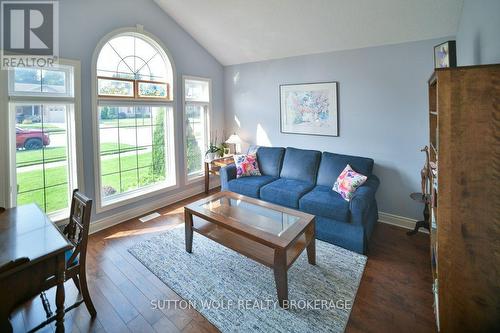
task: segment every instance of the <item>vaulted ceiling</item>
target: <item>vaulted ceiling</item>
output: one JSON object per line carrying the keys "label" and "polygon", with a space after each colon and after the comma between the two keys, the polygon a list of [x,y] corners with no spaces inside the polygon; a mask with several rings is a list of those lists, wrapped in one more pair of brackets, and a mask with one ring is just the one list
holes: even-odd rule
{"label": "vaulted ceiling", "polygon": [[460,17],[463,0],[155,0],[163,10],[175,20],[217,59],[222,65],[228,65],[301,55],[414,41],[455,35]]}

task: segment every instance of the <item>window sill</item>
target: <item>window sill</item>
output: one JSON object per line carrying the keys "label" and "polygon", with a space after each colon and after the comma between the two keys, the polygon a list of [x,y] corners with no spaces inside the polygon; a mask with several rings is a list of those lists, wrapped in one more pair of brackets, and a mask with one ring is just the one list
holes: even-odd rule
{"label": "window sill", "polygon": [[96,213],[100,213],[124,206],[133,203],[138,202],[147,198],[155,196],[178,188],[180,186],[166,182],[158,184],[145,188],[139,189],[126,193],[118,195],[106,200],[101,200],[96,207]]}
{"label": "window sill", "polygon": [[69,208],[61,211],[56,212],[51,214],[48,214],[48,216],[52,222],[53,222],[57,225],[65,224],[69,218],[70,210]]}
{"label": "window sill", "polygon": [[199,173],[188,175],[186,177],[186,184],[190,184],[198,182],[204,179],[205,174],[203,173],[205,172],[201,172]]}

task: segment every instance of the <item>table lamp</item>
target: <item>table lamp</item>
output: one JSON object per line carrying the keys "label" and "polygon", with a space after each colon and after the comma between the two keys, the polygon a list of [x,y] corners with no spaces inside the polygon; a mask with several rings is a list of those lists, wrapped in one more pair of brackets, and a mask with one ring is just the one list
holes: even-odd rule
{"label": "table lamp", "polygon": [[225,142],[225,143],[230,144],[234,144],[235,146],[235,153],[238,154],[241,152],[241,142],[242,142],[240,138],[237,134],[233,133]]}

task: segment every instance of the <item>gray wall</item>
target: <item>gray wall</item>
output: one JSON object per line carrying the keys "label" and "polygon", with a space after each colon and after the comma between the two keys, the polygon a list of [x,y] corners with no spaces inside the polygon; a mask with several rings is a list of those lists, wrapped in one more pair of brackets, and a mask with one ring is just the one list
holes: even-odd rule
{"label": "gray wall", "polygon": [[[223,96],[223,67],[202,47],[171,18],[151,0],[65,0],[60,2],[60,56],[64,58],[77,59],[81,61],[82,85],[83,142],[85,189],[87,194],[94,198],[97,192],[94,188],[94,181],[91,104],[91,70],[92,56],[98,42],[108,33],[116,29],[126,27],[134,27],[138,24],[144,25],[144,29],[153,34],[165,44],[173,58],[177,72],[176,107],[176,117],[175,130],[177,161],[178,182],[181,186],[177,191],[186,189],[183,173],[184,167],[182,125],[182,90],[180,85],[182,81],[182,75],[191,75],[209,77],[213,80],[213,115],[212,119],[214,128],[222,127],[224,123]],[[95,215],[93,219],[99,219],[124,209],[119,209]],[[146,200],[132,205],[128,205],[126,209],[143,204]],[[153,198],[146,201],[157,199]]]}
{"label": "gray wall", "polygon": [[[239,133],[244,141],[263,145],[290,146],[371,157],[375,160],[375,172],[381,179],[381,184],[377,197],[381,211],[411,218],[420,218],[422,207],[409,199],[409,192],[420,191],[420,170],[424,163],[424,154],[419,151],[428,141],[427,94],[426,82],[433,70],[433,46],[449,38],[440,39],[296,57],[225,67],[225,108],[227,129]],[[339,81],[339,137],[324,137],[284,134],[280,133],[279,106],[279,85],[285,83],[325,82],[323,81]]]}
{"label": "gray wall", "polygon": [[461,17],[456,38],[457,42],[457,61],[459,66],[500,63],[500,0],[465,0],[463,6]]}

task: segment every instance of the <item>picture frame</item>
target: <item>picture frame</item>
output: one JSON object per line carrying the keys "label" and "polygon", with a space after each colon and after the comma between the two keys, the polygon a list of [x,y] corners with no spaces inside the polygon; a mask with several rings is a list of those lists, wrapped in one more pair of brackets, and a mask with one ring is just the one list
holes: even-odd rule
{"label": "picture frame", "polygon": [[434,64],[435,68],[452,68],[457,66],[456,49],[456,41],[452,40],[434,46]]}
{"label": "picture frame", "polygon": [[339,137],[338,104],[338,82],[332,81],[330,82],[325,82],[294,84],[284,84],[280,85],[280,132],[286,134],[294,134]]}
{"label": "picture frame", "polygon": [[152,81],[136,80],[136,98],[145,99],[163,99],[170,100],[169,91],[169,84],[165,82],[156,81]]}

